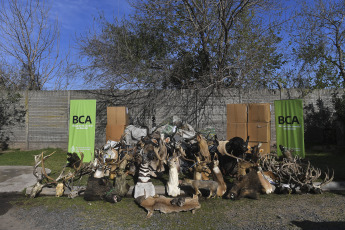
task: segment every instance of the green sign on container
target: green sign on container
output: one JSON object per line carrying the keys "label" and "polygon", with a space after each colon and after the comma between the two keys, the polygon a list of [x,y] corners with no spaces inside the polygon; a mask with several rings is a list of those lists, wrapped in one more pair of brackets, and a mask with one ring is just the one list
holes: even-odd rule
{"label": "green sign on container", "polygon": [[96,100],[70,100],[70,109],[69,132],[69,136],[68,151],[73,153],[74,152],[78,153],[79,156],[81,152],[85,155],[84,156],[83,162],[90,162],[94,157],[95,132],[96,116]]}
{"label": "green sign on container", "polygon": [[294,100],[284,100],[274,101],[275,111],[276,136],[277,144],[277,155],[283,155],[278,145],[282,145],[287,148],[292,150],[292,155],[297,155],[303,158],[305,157],[304,140],[304,131],[303,108],[303,101],[300,99],[296,99]]}

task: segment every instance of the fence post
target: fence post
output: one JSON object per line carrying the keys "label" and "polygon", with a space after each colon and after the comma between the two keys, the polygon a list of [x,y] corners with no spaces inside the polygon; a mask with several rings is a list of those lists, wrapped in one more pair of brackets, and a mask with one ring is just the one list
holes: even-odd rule
{"label": "fence post", "polygon": [[26,90],[25,95],[25,124],[26,131],[25,132],[25,142],[26,150],[30,149],[29,148],[29,103],[28,94],[28,90]]}

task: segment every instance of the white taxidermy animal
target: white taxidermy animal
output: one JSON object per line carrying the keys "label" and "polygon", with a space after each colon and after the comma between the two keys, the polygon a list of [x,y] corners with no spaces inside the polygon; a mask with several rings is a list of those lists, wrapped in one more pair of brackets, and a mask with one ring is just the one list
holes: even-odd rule
{"label": "white taxidermy animal", "polygon": [[225,184],[223,176],[222,174],[218,166],[219,166],[219,163],[218,156],[216,153],[213,162],[213,166],[212,171],[213,173],[213,177],[216,182],[218,182],[217,195],[217,197],[222,197],[225,193],[227,189],[226,182]]}
{"label": "white taxidermy animal", "polygon": [[170,196],[175,197],[179,195],[180,195],[179,180],[178,176],[179,166],[179,157],[172,157],[169,161],[169,179],[167,185],[167,194]]}

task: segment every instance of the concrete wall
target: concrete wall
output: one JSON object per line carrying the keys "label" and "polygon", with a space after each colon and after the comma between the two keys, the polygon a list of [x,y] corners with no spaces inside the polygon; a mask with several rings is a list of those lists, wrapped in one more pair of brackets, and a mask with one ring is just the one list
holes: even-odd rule
{"label": "concrete wall", "polygon": [[[333,110],[331,101],[334,90],[318,90],[310,91],[293,89],[289,90],[285,89],[279,90],[246,90],[230,89],[219,92],[210,94],[206,92],[199,92],[186,90],[174,91],[162,91],[153,96],[145,92],[137,92],[135,97],[133,91],[120,91],[116,92],[102,91],[40,91],[18,92],[23,96],[17,106],[27,112],[24,120],[11,127],[7,127],[0,132],[5,132],[10,136],[9,148],[32,149],[39,149],[49,147],[58,147],[67,150],[68,140],[69,101],[75,99],[97,99],[96,140],[95,146],[100,147],[105,143],[106,109],[107,106],[125,106],[129,108],[130,119],[131,123],[152,126],[152,117],[155,116],[157,125],[171,115],[177,115],[196,129],[201,129],[209,126],[215,128],[219,139],[226,139],[226,104],[241,103],[271,103],[271,131],[272,143],[275,142],[274,100],[303,98],[305,105],[312,104],[316,104],[317,99],[322,99],[325,104]],[[344,90],[336,90],[340,95],[344,94]]]}

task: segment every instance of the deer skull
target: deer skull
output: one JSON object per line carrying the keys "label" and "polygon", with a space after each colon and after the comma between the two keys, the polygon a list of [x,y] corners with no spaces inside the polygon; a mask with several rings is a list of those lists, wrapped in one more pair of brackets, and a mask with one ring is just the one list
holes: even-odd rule
{"label": "deer skull", "polygon": [[64,184],[62,183],[58,183],[56,187],[56,197],[59,197],[63,195],[64,191]]}

